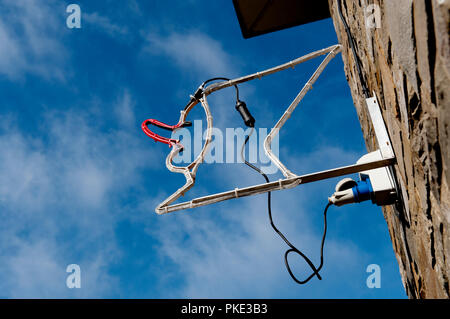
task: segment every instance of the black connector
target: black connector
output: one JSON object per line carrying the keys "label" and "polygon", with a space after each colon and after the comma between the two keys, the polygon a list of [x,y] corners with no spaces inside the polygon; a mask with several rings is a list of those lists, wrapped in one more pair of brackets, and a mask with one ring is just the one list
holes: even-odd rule
{"label": "black connector", "polygon": [[198,101],[200,100],[203,94],[203,85],[201,85],[196,91],[193,96],[194,99]]}
{"label": "black connector", "polygon": [[250,113],[245,103],[245,102],[238,100],[236,104],[236,109],[240,114],[246,126],[250,127],[254,127],[255,125],[255,120],[251,114]]}

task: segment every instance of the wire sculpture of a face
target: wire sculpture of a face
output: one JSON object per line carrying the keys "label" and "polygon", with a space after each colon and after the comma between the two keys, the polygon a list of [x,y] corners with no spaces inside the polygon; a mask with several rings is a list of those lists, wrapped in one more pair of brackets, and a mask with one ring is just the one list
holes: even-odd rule
{"label": "wire sculpture of a face", "polygon": [[[316,51],[281,65],[259,72],[231,80],[226,78],[214,78],[204,82],[191,97],[190,101],[181,112],[177,125],[168,125],[153,119],[145,120],[142,124],[142,129],[144,133],[156,141],[167,144],[172,148],[166,159],[166,166],[170,172],[185,174],[186,183],[156,207],[156,214],[163,214],[179,210],[198,207],[234,198],[249,196],[294,187],[302,183],[301,179],[287,168],[271,150],[271,142],[286,122],[305,95],[310,89],[329,62],[341,51],[341,45],[336,45]],[[237,109],[241,114],[246,125],[253,126],[254,120],[249,113],[244,103],[240,101],[237,85],[294,67],[303,62],[325,54],[327,55],[317,69],[295,98],[279,120],[264,141],[264,149],[267,156],[281,171],[286,178],[278,181],[229,191],[205,196],[181,203],[171,204],[182,196],[194,185],[196,172],[206,155],[212,139],[213,120],[206,96],[214,92],[235,85],[237,93]],[[163,137],[151,131],[148,126],[153,125],[173,132],[180,128],[190,126],[191,122],[186,121],[187,115],[198,103],[203,107],[207,123],[206,137],[201,152],[188,166],[174,166],[173,158],[183,150],[183,146],[179,140]],[[218,80],[224,81],[207,85],[207,83]]]}

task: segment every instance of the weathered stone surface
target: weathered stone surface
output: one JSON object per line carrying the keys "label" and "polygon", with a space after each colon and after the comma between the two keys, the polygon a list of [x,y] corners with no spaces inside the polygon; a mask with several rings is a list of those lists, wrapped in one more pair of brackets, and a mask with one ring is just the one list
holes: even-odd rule
{"label": "weathered stone surface", "polygon": [[[362,69],[370,91],[374,91],[378,97],[385,122],[389,132],[397,159],[395,167],[396,178],[402,189],[403,203],[384,207],[383,211],[389,230],[405,288],[410,298],[449,298],[450,252],[450,107],[450,48],[449,44],[450,0],[345,0],[342,7],[344,16],[349,25],[357,47],[357,54],[362,64]],[[343,56],[345,70],[369,152],[378,148],[366,109],[361,86],[346,33],[337,10],[337,0],[329,0],[331,13],[340,43],[344,45]],[[375,27],[367,27],[366,19],[376,11],[380,13],[378,23]]]}

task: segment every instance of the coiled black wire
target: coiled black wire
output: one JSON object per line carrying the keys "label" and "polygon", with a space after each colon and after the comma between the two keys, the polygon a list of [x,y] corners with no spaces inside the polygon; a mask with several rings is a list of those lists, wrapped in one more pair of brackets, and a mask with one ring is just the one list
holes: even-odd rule
{"label": "coiled black wire", "polygon": [[[268,212],[270,223],[275,232],[276,232],[290,248],[285,252],[284,259],[286,268],[289,274],[294,281],[299,284],[305,284],[315,276],[320,280],[322,279],[319,273],[323,266],[324,259],[323,254],[324,245],[327,231],[327,213],[328,209],[331,205],[331,203],[327,204],[324,210],[324,229],[321,243],[320,256],[321,254],[319,267],[316,268],[315,266],[309,258],[292,244],[289,241],[279,229],[275,225],[273,221],[272,213],[271,208],[271,192],[268,192]],[[314,272],[304,280],[299,280],[293,273],[290,267],[288,259],[288,255],[293,252],[299,254],[307,263]],[[249,167],[257,172],[263,176],[266,182],[271,182],[270,181],[266,174],[259,168],[248,162],[245,158],[244,153],[245,147],[250,137],[254,133],[254,128],[251,128],[250,134],[246,138],[242,146],[241,151],[241,158],[244,163]]]}

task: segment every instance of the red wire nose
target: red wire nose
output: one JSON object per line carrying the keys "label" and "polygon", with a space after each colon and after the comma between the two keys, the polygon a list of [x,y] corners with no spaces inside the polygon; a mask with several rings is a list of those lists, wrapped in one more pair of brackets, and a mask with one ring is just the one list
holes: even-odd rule
{"label": "red wire nose", "polygon": [[183,145],[181,145],[179,140],[169,138],[161,136],[151,131],[148,127],[150,124],[169,131],[173,131],[178,128],[191,126],[193,124],[189,121],[181,122],[175,125],[168,125],[157,120],[153,119],[147,119],[142,123],[141,127],[145,134],[157,142],[168,144],[170,146],[177,145],[181,148],[180,153],[183,149]]}
{"label": "red wire nose", "polygon": [[148,127],[148,125],[154,125],[161,128],[172,131],[180,125],[175,125],[171,126],[156,120],[152,119],[147,119],[142,123],[141,127],[145,134],[157,142],[159,142],[164,143],[169,145],[169,147],[178,143],[179,141],[177,140],[161,136],[151,131]]}

